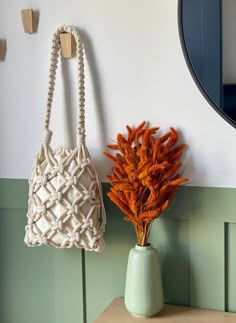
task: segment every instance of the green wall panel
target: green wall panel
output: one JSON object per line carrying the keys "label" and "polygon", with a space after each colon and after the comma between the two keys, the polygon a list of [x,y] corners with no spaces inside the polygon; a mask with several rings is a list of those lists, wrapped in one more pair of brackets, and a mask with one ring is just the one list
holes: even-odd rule
{"label": "green wall panel", "polygon": [[106,247],[103,253],[99,254],[91,253],[87,252],[85,256],[86,262],[85,261],[86,277],[86,287],[87,313],[88,323],[92,323],[93,321],[111,301],[115,297],[121,297],[124,295],[124,291],[127,261],[130,248],[134,245],[134,236],[132,231],[128,225],[122,220],[114,220],[112,216],[120,216],[114,212],[113,214],[108,216],[107,232],[105,235],[106,243]]}
{"label": "green wall panel", "polygon": [[211,309],[224,310],[225,306],[224,279],[224,223],[211,221],[200,221],[196,219],[190,221],[190,287],[191,293],[190,302],[191,306]]}
{"label": "green wall panel", "polygon": [[105,184],[103,186],[104,200],[107,216],[107,222],[105,236],[106,245],[105,250],[101,253],[86,252],[85,256],[86,282],[87,323],[92,323],[95,319],[111,301],[115,297],[122,297],[124,294],[126,267],[129,251],[133,246],[135,242],[135,235],[132,224],[123,220],[123,215],[118,208],[109,202],[106,196],[109,186]]}
{"label": "green wall panel", "polygon": [[150,241],[154,247],[158,250],[160,256],[162,269],[162,275],[165,300],[166,303],[172,303],[180,305],[190,305],[190,276],[189,253],[189,222],[185,220],[178,220],[174,221],[166,217],[162,216],[153,223],[151,234]]}
{"label": "green wall panel", "polygon": [[77,249],[63,250],[55,249],[51,247],[41,247],[29,248],[24,243],[24,230],[26,223],[26,213],[28,189],[28,185],[26,180],[0,180],[0,288],[0,321],[4,323],[66,323],[75,323],[75,319],[79,322],[83,323],[83,290],[81,250]]}
{"label": "green wall panel", "polygon": [[[106,194],[109,189],[109,184],[103,184],[104,200],[107,213],[107,222],[105,235],[106,247],[103,253],[85,252],[76,249],[68,250],[57,250],[49,247],[33,248],[26,247],[23,242],[27,203],[28,185],[26,180],[16,180],[0,179],[0,284],[1,320],[5,323],[26,323],[30,322],[59,323],[91,323],[115,297],[122,297],[124,293],[126,267],[129,250],[135,245],[136,239],[132,224],[123,220],[123,215],[117,207],[109,201]],[[169,303],[196,306],[221,310],[236,311],[236,255],[235,251],[236,239],[236,207],[235,203],[236,189],[188,187],[186,186],[177,193],[175,201],[171,208],[154,221],[151,232],[150,241],[159,251],[161,262],[165,301]]]}
{"label": "green wall panel", "polygon": [[40,248],[32,249],[23,244],[25,220],[25,212],[21,210],[10,210],[2,209],[0,213],[0,284],[1,322],[8,323],[42,323],[40,322],[49,323],[55,322],[53,307],[54,309],[53,272],[53,255],[52,250]]}
{"label": "green wall panel", "polygon": [[68,323],[83,322],[83,291],[82,272],[81,251],[78,249],[75,248],[67,250],[60,250],[56,249],[54,250],[53,265],[53,282],[54,286],[53,295],[54,301],[55,323]]}
{"label": "green wall panel", "polygon": [[27,207],[28,193],[28,181],[24,179],[0,179],[0,208],[7,209],[26,209]]}
{"label": "green wall panel", "polygon": [[226,236],[227,246],[226,251],[227,255],[226,260],[226,299],[227,301],[226,306],[226,310],[236,312],[236,224],[230,223],[228,224],[227,225]]}

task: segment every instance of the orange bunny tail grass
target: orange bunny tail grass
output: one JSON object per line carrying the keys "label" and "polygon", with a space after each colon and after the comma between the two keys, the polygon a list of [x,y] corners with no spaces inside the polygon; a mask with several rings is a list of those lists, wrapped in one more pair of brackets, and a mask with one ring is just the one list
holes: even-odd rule
{"label": "orange bunny tail grass", "polygon": [[143,121],[137,128],[133,129],[131,127],[127,126],[126,127],[126,128],[128,132],[128,142],[131,143],[133,142],[137,134],[137,132],[138,132],[145,126],[146,122],[147,121]]}
{"label": "orange bunny tail grass", "polygon": [[133,214],[124,202],[121,201],[114,193],[110,192],[108,192],[107,195],[121,210],[122,211],[132,219],[134,216]]}
{"label": "orange bunny tail grass", "polygon": [[178,131],[171,127],[167,134],[159,135],[159,127],[148,127],[146,122],[144,121],[135,128],[126,125],[127,134],[126,136],[120,133],[117,134],[117,141],[113,144],[107,146],[111,152],[104,152],[105,157],[109,159],[113,162],[112,173],[108,178],[111,185],[111,190],[107,195],[120,209],[126,215],[124,219],[133,223],[137,238],[137,244],[143,246],[148,243],[148,239],[153,221],[163,212],[167,209],[170,202],[180,187],[187,183],[190,179],[180,176],[180,168],[182,165],[179,159],[182,155],[185,144],[177,144],[179,137]]}

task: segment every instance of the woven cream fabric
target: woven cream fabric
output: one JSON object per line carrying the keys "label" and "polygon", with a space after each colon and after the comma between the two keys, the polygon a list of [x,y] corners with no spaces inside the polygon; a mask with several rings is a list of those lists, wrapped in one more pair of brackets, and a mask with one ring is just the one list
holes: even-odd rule
{"label": "woven cream fabric", "polygon": [[[44,134],[44,142],[34,164],[31,177],[29,180],[29,189],[28,212],[27,214],[28,222],[26,226],[25,243],[29,246],[51,245],[57,248],[70,248],[74,246],[80,248],[90,251],[102,251],[104,247],[104,243],[103,234],[105,230],[106,217],[103,204],[101,186],[95,169],[93,165],[87,148],[85,143],[84,88],[84,62],[83,58],[84,54],[83,44],[79,32],[75,29],[69,26],[63,26],[54,33],[50,69],[48,98]],[[53,150],[50,145],[52,133],[49,129],[49,125],[58,59],[60,49],[59,36],[61,32],[71,32],[75,38],[77,46],[78,70],[79,106],[79,118],[77,132],[77,146],[73,149],[63,147]]]}

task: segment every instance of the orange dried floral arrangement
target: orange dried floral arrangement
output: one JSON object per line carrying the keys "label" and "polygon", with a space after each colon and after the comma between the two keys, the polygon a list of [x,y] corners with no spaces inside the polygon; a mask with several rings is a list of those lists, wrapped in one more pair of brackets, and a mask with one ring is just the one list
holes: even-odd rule
{"label": "orange dried floral arrangement", "polygon": [[115,165],[112,169],[113,174],[108,176],[111,185],[111,189],[107,195],[126,215],[124,219],[133,223],[137,237],[137,244],[141,246],[147,245],[152,222],[156,218],[167,208],[176,191],[180,188],[181,184],[186,183],[189,178],[183,178],[177,172],[181,165],[179,159],[182,154],[185,144],[176,145],[179,136],[177,131],[171,127],[169,132],[159,137],[154,136],[160,127],[147,127],[145,120],[136,129],[126,126],[128,133],[127,138],[120,134],[117,135],[117,144],[107,145],[108,149],[119,151],[113,155],[104,151],[104,155],[111,160]]}

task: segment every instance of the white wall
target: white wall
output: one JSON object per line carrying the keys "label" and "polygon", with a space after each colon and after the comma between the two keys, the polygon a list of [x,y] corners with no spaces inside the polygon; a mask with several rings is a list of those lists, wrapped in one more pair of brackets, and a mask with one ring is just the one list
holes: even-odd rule
{"label": "white wall", "polygon": [[[33,160],[42,140],[43,118],[46,99],[50,45],[52,35],[59,25],[70,24],[80,28],[84,39],[87,55],[86,79],[87,93],[86,119],[87,125],[87,143],[91,154],[103,180],[110,171],[111,164],[103,157],[102,152],[118,132],[123,132],[126,124],[135,125],[146,119],[153,125],[159,125],[163,131],[167,131],[169,126],[175,126],[181,131],[183,139],[188,145],[185,161],[185,175],[191,177],[191,185],[236,187],[236,130],[222,119],[203,98],[191,77],[184,60],[179,40],[177,21],[177,0],[128,0],[117,1],[105,0],[96,1],[88,0],[27,1],[1,0],[0,17],[0,38],[6,38],[8,47],[6,60],[0,63],[0,106],[1,110],[0,127],[0,178],[27,178],[30,174]],[[63,117],[63,104],[70,101],[64,94],[62,78],[58,79],[53,118],[54,146],[64,142],[62,138],[69,140],[66,121]],[[20,16],[20,8],[31,8],[39,10],[40,14],[38,33],[29,36],[23,32]],[[75,103],[72,109],[68,108],[70,121],[75,119]],[[67,64],[71,72],[75,70],[76,62],[74,58]],[[64,71],[67,88],[74,79]]]}
{"label": "white wall", "polygon": [[236,0],[226,0],[222,2],[222,42],[223,64],[223,83],[236,83],[236,59],[235,61],[236,53],[236,43],[235,39],[236,29]]}

